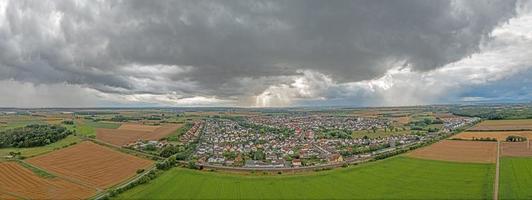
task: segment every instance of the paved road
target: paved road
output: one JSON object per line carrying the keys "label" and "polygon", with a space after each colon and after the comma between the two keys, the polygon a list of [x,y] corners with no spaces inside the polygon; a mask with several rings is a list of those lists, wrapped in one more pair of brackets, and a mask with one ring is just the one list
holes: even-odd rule
{"label": "paved road", "polygon": [[499,163],[500,151],[500,142],[497,142],[497,150],[496,167],[496,171],[494,183],[494,191],[493,198],[494,200],[498,200],[499,182],[499,169],[500,161]]}

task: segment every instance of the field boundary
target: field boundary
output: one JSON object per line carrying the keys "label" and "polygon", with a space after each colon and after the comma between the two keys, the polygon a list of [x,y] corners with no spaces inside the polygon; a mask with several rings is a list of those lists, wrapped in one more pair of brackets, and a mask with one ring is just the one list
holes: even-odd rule
{"label": "field boundary", "polygon": [[487,130],[483,129],[477,130],[473,129],[469,129],[464,131],[465,132],[511,132],[528,131],[532,131],[532,129],[508,129],[510,130],[503,129],[499,129]]}
{"label": "field boundary", "polygon": [[24,199],[25,200],[30,198],[27,198],[18,194],[11,192],[10,192],[3,190],[0,189],[0,194],[3,193],[11,196],[16,197],[20,199]]}
{"label": "field boundary", "polygon": [[502,142],[497,142],[497,150],[496,167],[495,178],[494,182],[494,186],[493,190],[494,190],[493,198],[494,200],[498,200],[499,184],[500,165],[500,153],[501,149],[500,148],[500,143]]}

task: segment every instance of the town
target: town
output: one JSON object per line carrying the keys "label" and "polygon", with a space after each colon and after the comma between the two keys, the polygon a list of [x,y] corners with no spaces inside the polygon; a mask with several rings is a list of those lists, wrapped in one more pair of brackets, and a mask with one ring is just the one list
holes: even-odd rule
{"label": "town", "polygon": [[[246,117],[211,117],[195,122],[193,127],[181,137],[184,143],[198,142],[193,157],[198,163],[207,165],[252,168],[284,168],[327,165],[367,158],[375,154],[393,150],[397,147],[411,145],[435,139],[439,136],[466,125],[475,123],[479,118],[457,117],[442,119],[434,123],[441,123],[441,129],[429,129],[421,134],[417,132],[399,131],[400,127],[394,127],[392,120],[372,118],[311,115],[289,115],[275,116],[259,115]],[[368,134],[361,137],[353,137],[350,133],[354,131],[361,131]],[[374,137],[376,130],[389,131],[387,135]]]}

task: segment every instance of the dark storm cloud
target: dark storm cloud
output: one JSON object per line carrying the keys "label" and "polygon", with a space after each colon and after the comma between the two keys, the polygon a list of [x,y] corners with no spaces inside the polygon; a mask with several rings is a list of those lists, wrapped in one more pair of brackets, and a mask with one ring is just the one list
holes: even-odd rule
{"label": "dark storm cloud", "polygon": [[[105,92],[116,93],[160,93],[175,92],[184,96],[207,95],[223,98],[232,98],[260,93],[274,83],[290,81],[287,76],[301,74],[296,70],[309,69],[326,74],[340,82],[350,82],[370,79],[381,75],[391,67],[390,62],[402,62],[422,71],[433,69],[458,60],[475,52],[483,39],[489,39],[489,32],[497,25],[515,14],[515,1],[420,1],[302,1],[119,1],[28,1],[16,0],[7,2],[5,15],[0,23],[0,79],[10,79],[44,84],[63,82],[82,85]],[[178,73],[163,73],[150,76],[124,71],[127,66],[148,66],[163,65],[191,68]],[[138,79],[151,79],[145,84],[138,84]],[[198,85],[193,90],[189,85]]]}

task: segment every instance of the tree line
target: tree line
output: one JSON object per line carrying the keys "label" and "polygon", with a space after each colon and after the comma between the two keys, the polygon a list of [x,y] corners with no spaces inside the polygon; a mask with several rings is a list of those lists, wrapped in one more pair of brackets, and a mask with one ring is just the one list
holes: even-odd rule
{"label": "tree line", "polygon": [[69,130],[64,127],[57,125],[50,125],[32,124],[24,127],[16,128],[7,130],[0,132],[0,148],[13,147],[21,148],[25,147],[29,147],[42,146],[53,143],[64,138],[73,133],[73,132]]}

